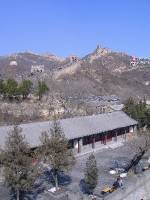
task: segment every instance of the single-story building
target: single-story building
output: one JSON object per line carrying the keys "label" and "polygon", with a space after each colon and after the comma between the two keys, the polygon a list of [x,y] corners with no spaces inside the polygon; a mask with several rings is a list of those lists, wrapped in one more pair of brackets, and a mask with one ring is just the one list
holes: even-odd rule
{"label": "single-story building", "polygon": [[[59,120],[60,124],[65,135],[68,138],[71,149],[72,147],[76,153],[85,152],[93,149],[102,147],[107,144],[114,143],[121,141],[125,141],[132,137],[136,130],[137,125],[137,121],[132,119],[122,111],[116,111],[116,112],[87,116],[77,117]],[[19,125],[22,129],[22,134],[25,135],[26,139],[33,149],[40,146],[40,141],[41,133],[49,130],[52,125],[52,121],[47,121],[43,122],[36,122]],[[8,134],[12,129],[12,126],[0,126],[0,146],[4,148],[5,141]]]}

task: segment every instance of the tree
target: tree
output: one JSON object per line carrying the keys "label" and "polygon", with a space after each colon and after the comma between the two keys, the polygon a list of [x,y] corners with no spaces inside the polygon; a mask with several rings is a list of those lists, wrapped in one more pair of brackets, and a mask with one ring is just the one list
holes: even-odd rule
{"label": "tree", "polygon": [[3,95],[4,93],[4,82],[1,78],[0,80],[0,95]]}
{"label": "tree", "polygon": [[135,114],[136,116],[135,111],[136,113],[135,108],[136,102],[135,101],[132,97],[128,97],[130,98],[125,102],[124,111],[130,116],[134,118],[135,118]]}
{"label": "tree", "polygon": [[6,83],[5,84],[4,91],[7,97],[10,99],[17,95],[18,93],[18,85],[17,81],[16,81],[13,79],[8,79]]}
{"label": "tree", "polygon": [[37,176],[37,167],[32,165],[32,159],[33,159],[30,155],[30,147],[28,143],[25,140],[24,136],[21,134],[22,130],[18,126],[14,126],[13,130],[10,132],[6,141],[5,146],[1,153],[2,166],[4,167],[4,172],[5,180],[7,184],[16,194],[16,199],[19,200],[21,192],[25,192],[29,190],[33,185]]}
{"label": "tree", "polygon": [[69,170],[74,165],[75,161],[75,159],[73,153],[71,149],[68,149],[68,141],[65,136],[58,121],[54,120],[52,128],[50,130],[50,134],[49,134],[46,132],[42,133],[41,141],[42,145],[41,150],[43,156],[45,160],[52,168],[52,170],[51,171],[54,179],[56,190],[58,190],[58,184],[59,186],[58,179],[58,173],[61,171]]}
{"label": "tree", "polygon": [[90,192],[93,193],[93,192],[97,185],[98,179],[98,172],[96,160],[94,155],[92,153],[87,160],[86,164],[85,173],[85,181],[88,187]]}
{"label": "tree", "polygon": [[130,97],[125,104],[124,110],[127,114],[133,118],[138,121],[139,128],[146,126],[150,123],[150,109],[147,108],[145,99],[142,101],[137,102],[131,97]]}
{"label": "tree", "polygon": [[26,99],[30,93],[32,88],[33,84],[30,80],[23,80],[20,86],[19,87],[19,92],[23,97],[23,99]]}
{"label": "tree", "polygon": [[37,93],[39,98],[39,100],[41,100],[43,96],[43,94],[45,94],[49,89],[45,82],[43,81],[38,81]]}
{"label": "tree", "polygon": [[142,132],[141,129],[138,133],[138,138],[137,138],[134,140],[130,142],[130,146],[128,147],[130,147],[132,152],[134,152],[134,155],[131,161],[128,166],[127,166],[125,170],[128,172],[128,171],[133,169],[138,165],[140,161],[144,156],[145,154],[149,152],[150,148],[150,131],[148,130]]}

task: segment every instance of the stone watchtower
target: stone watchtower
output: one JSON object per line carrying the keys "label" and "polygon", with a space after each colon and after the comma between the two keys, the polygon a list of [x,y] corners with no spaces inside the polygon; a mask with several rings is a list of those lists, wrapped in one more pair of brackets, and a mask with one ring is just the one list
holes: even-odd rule
{"label": "stone watchtower", "polygon": [[110,52],[111,51],[107,48],[105,48],[99,45],[97,45],[95,52],[97,55],[104,55]]}
{"label": "stone watchtower", "polygon": [[32,65],[31,68],[31,72],[32,74],[37,73],[39,73],[40,71],[40,73],[44,72],[44,65]]}

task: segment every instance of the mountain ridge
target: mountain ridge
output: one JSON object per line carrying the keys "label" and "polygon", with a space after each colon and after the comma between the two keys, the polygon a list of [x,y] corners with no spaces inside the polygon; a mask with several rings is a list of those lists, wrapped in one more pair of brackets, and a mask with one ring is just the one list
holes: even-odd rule
{"label": "mountain ridge", "polygon": [[[71,95],[79,94],[79,91],[83,90],[83,95],[100,95],[115,94],[124,99],[128,98],[129,96],[142,97],[146,95],[149,99],[150,93],[149,85],[150,83],[150,61],[143,65],[144,61],[139,62],[141,58],[135,58],[125,53],[119,52],[115,52],[110,49],[102,47],[98,45],[96,49],[92,52],[85,56],[81,58],[73,55],[65,58],[56,56],[52,54],[36,54],[32,52],[22,52],[6,57],[0,57],[0,72],[1,78],[30,78],[31,80],[35,80],[38,73],[38,78],[44,78],[47,82],[50,87],[52,81],[56,88],[51,88],[53,92],[58,92],[62,93],[66,96],[70,95],[68,91],[71,91],[70,86],[72,89]],[[36,69],[37,66],[38,72],[34,74],[31,73],[32,65]],[[44,68],[43,72],[39,72],[40,66]]]}

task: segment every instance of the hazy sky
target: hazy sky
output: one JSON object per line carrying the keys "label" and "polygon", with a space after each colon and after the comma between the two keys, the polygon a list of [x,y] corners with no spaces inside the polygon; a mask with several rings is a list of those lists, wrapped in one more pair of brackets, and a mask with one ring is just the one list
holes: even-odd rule
{"label": "hazy sky", "polygon": [[150,0],[0,0],[0,55],[5,55],[11,53],[28,50],[36,52],[40,52],[44,53],[47,52],[63,56],[67,56],[71,54],[82,56],[94,50],[97,44],[108,47],[114,50],[126,52],[132,55],[143,56],[150,56]]}

